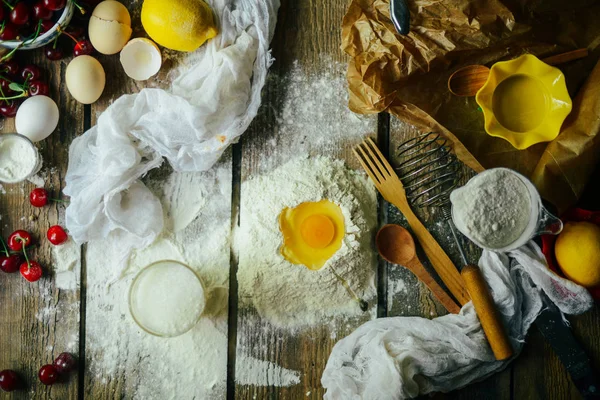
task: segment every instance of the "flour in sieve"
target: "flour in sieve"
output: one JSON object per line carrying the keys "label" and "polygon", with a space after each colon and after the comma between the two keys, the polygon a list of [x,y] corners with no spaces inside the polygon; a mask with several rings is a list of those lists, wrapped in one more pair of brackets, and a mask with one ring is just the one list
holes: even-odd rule
{"label": "flour in sieve", "polygon": [[531,198],[528,188],[520,178],[509,170],[503,169],[493,169],[475,176],[463,187],[452,192],[450,197],[452,204],[454,221],[458,229],[466,235],[474,239],[486,247],[494,249],[500,249],[513,243],[518,239],[528,226],[531,214]]}
{"label": "flour in sieve", "polygon": [[[374,298],[376,292],[374,281],[376,266],[375,254],[372,249],[372,235],[377,223],[377,205],[375,189],[363,174],[348,169],[343,162],[325,157],[302,157],[293,160],[265,175],[248,180],[242,185],[240,226],[234,236],[234,246],[239,256],[238,277],[240,306],[254,306],[261,317],[280,327],[293,328],[317,324],[338,316],[350,317],[363,314],[358,305],[336,279],[331,270],[332,267],[349,282],[358,295],[366,299]],[[303,202],[313,202],[328,199],[340,206],[345,219],[346,233],[341,249],[318,271],[312,271],[301,265],[291,264],[280,255],[279,248],[282,242],[282,235],[279,229],[278,217],[282,209],[296,206]]]}

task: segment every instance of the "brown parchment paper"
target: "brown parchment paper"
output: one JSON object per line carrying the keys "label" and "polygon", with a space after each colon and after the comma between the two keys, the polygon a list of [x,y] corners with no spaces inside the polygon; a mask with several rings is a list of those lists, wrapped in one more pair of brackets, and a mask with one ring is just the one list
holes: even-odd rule
{"label": "brown parchment paper", "polygon": [[597,67],[573,104],[574,108],[560,135],[555,142],[538,144],[522,151],[516,150],[505,140],[488,136],[484,131],[483,116],[473,98],[461,98],[451,95],[447,88],[447,81],[452,72],[468,64],[491,64],[527,53],[543,57],[586,46],[592,52],[588,58],[559,66],[565,75],[572,99],[594,67],[600,53],[600,1],[529,0],[407,0],[411,14],[411,33],[404,37],[395,31],[389,16],[389,0],[352,0],[343,21],[342,30],[342,49],[351,56],[347,74],[350,95],[349,106],[355,112],[366,114],[386,111],[424,131],[433,130],[440,132],[450,139],[459,158],[476,171],[497,166],[512,168],[533,179],[543,196],[563,210],[573,205],[582,192],[600,154],[600,71]]}

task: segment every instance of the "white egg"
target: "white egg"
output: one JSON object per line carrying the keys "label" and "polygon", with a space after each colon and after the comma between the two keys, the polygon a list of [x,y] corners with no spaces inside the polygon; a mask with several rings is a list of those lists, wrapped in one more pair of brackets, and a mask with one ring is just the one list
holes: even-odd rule
{"label": "white egg", "polygon": [[24,101],[18,109],[15,120],[16,130],[18,133],[27,137],[33,142],[38,142],[48,137],[57,127],[59,118],[59,110],[55,102],[50,98],[46,96],[33,96]]}
{"label": "white egg", "polygon": [[144,38],[136,38],[129,41],[121,51],[120,56],[120,61],[127,75],[131,78],[138,81],[144,81],[157,74],[161,68],[162,62],[161,52],[157,45],[151,40]]}

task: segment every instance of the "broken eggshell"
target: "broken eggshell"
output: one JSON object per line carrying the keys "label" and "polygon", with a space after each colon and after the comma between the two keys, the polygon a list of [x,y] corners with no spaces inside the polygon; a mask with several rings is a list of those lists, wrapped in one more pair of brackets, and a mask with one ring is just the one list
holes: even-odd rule
{"label": "broken eggshell", "polygon": [[120,54],[120,61],[127,75],[131,78],[137,81],[145,81],[158,73],[162,64],[162,59],[160,50],[154,42],[145,38],[136,38],[129,41],[122,50]]}
{"label": "broken eggshell", "polygon": [[99,52],[103,54],[110,55],[118,53],[123,48],[130,38],[132,33],[131,24],[131,17],[126,7],[118,1],[107,0],[98,4],[93,11],[89,21],[88,30],[89,38],[94,48]]}

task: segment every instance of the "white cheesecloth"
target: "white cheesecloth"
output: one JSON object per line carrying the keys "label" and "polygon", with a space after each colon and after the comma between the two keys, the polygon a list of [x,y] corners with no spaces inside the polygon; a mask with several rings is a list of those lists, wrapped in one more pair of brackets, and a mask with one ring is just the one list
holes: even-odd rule
{"label": "white cheesecloth", "polygon": [[73,141],[69,151],[69,162],[64,193],[70,197],[70,203],[66,211],[66,228],[78,244],[112,235],[118,237],[123,247],[123,261],[127,258],[133,248],[145,247],[154,241],[163,229],[163,216],[160,201],[138,180],[150,170],[159,166],[165,157],[176,171],[204,171],[212,167],[227,147],[243,133],[256,115],[261,102],[261,90],[264,86],[268,69],[273,61],[269,51],[269,44],[274,32],[280,0],[209,0],[219,25],[220,34],[200,48],[194,56],[198,61],[174,80],[170,91],[159,89],[143,89],[139,93],[121,96],[99,117],[98,124]]}
{"label": "white cheesecloth", "polygon": [[[411,398],[431,392],[446,392],[463,387],[474,381],[482,379],[506,367],[511,360],[496,361],[487,342],[471,302],[468,302],[458,315],[450,314],[430,320],[417,317],[403,317],[383,318],[367,322],[334,346],[322,377],[322,386],[327,389],[325,399],[364,400],[379,400]],[[526,245],[505,255],[484,250],[479,265],[492,293],[496,306],[503,317],[516,355],[521,351],[528,329],[543,309],[543,295],[547,296],[564,314],[580,314],[592,306],[593,300],[586,289],[553,273],[548,267],[543,254],[533,241]]]}

